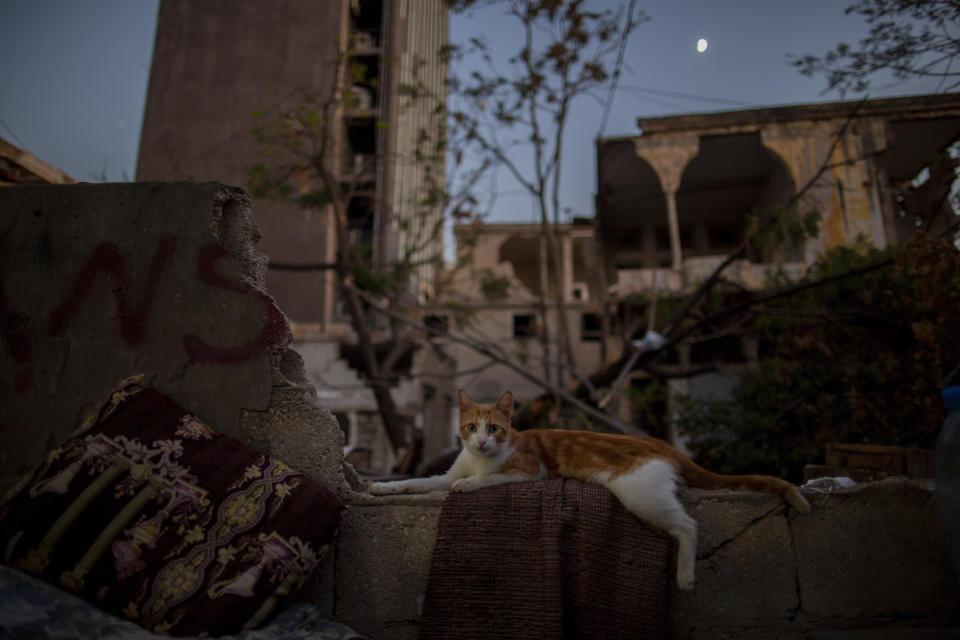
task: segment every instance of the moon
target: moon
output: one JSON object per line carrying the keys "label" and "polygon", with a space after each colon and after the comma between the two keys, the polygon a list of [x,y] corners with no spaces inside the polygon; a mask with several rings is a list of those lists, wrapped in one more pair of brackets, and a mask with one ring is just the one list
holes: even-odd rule
{"label": "moon", "polygon": [[706,39],[700,38],[697,42],[696,48],[698,53],[702,53],[708,48],[708,43]]}

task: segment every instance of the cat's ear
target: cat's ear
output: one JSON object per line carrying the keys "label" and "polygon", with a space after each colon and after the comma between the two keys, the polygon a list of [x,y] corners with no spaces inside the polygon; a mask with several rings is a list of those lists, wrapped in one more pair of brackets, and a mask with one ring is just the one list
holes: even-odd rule
{"label": "cat's ear", "polygon": [[467,393],[462,389],[458,389],[458,397],[459,411],[464,412],[475,406],[474,402],[472,400]]}
{"label": "cat's ear", "polygon": [[513,397],[512,392],[508,390],[503,393],[497,401],[495,406],[498,411],[509,418],[511,414],[513,405]]}

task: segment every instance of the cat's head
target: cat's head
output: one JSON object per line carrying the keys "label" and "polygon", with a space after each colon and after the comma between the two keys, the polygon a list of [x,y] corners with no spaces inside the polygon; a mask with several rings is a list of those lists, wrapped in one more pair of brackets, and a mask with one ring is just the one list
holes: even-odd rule
{"label": "cat's head", "polygon": [[465,447],[476,453],[489,456],[500,450],[508,442],[513,401],[512,393],[508,390],[502,394],[495,404],[489,405],[474,403],[464,390],[460,389],[458,393],[460,435]]}

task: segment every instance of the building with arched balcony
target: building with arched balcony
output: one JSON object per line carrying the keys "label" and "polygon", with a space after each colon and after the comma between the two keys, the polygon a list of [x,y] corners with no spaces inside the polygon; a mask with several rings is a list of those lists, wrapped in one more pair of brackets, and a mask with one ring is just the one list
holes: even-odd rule
{"label": "building with arched balcony", "polygon": [[851,244],[861,237],[880,249],[900,243],[911,228],[911,217],[904,204],[926,174],[937,158],[960,137],[960,95],[950,94],[866,101],[818,104],[642,119],[638,120],[639,135],[598,140],[597,147],[598,192],[596,199],[597,227],[608,283],[618,295],[649,290],[655,285],[662,290],[680,291],[699,282],[742,243],[751,225],[763,226],[773,217],[798,219],[813,211],[819,214],[819,234],[801,243],[780,242],[751,247],[728,275],[749,288],[761,287],[771,263],[798,272],[831,247]]}
{"label": "building with arched balcony", "polygon": [[[945,198],[954,180],[956,161],[944,155],[960,137],[960,95],[936,95],[897,99],[821,104],[641,119],[639,135],[598,140],[596,214],[593,220],[579,219],[558,228],[562,273],[548,267],[539,225],[462,225],[455,230],[459,247],[470,233],[471,261],[460,270],[454,303],[469,311],[479,333],[494,339],[502,350],[537,373],[558,360],[558,316],[553,300],[560,295],[577,367],[584,376],[619,364],[631,341],[641,338],[650,325],[651,300],[687,295],[731,255],[741,255],[722,272],[731,295],[766,288],[772,269],[797,278],[827,250],[864,241],[880,248],[901,244],[914,229],[919,217],[942,207],[948,215],[930,221],[933,231],[957,219]],[[680,345],[658,361],[656,369],[671,391],[694,398],[725,396],[760,353],[751,332],[741,331]],[[464,347],[450,346],[461,384],[490,402],[507,387],[520,399],[534,399],[543,389],[527,378]],[[646,393],[652,380],[648,371],[631,371],[619,402],[618,414],[655,435],[677,439],[667,430],[671,408],[664,396]],[[800,239],[770,234],[740,250],[749,231],[815,220],[815,233]],[[641,415],[659,414],[653,422],[643,422]],[[543,298],[550,301],[545,313],[539,311]]]}
{"label": "building with arched balcony", "polygon": [[[596,238],[603,285],[598,306],[629,340],[644,334],[651,299],[687,293],[710,276],[730,256],[740,256],[725,268],[722,276],[736,290],[765,288],[772,270],[798,277],[828,249],[865,242],[880,249],[901,244],[919,225],[936,234],[957,221],[949,197],[956,178],[956,143],[960,137],[960,94],[948,94],[852,102],[843,102],[640,119],[636,136],[602,139],[597,142]],[[740,372],[757,359],[758,346],[750,337],[731,335],[678,348],[669,391],[695,398],[726,395],[739,379]],[[792,239],[788,234],[759,235],[765,240],[745,244],[745,237],[757,230],[782,229],[813,221],[815,233]],[[630,383],[642,389],[645,375],[636,371]]]}

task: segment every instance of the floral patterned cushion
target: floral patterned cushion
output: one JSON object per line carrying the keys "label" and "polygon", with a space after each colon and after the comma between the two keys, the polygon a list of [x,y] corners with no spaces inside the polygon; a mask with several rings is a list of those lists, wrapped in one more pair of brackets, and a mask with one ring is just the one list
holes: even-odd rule
{"label": "floral patterned cushion", "polygon": [[223,635],[258,626],[266,620],[278,601],[300,587],[328,549],[338,526],[343,504],[332,492],[280,462],[214,430],[167,397],[133,379],[120,385],[87,419],[76,434],[48,456],[25,489],[0,510],[0,552],[4,563],[40,577],[155,632],[173,635]]}

